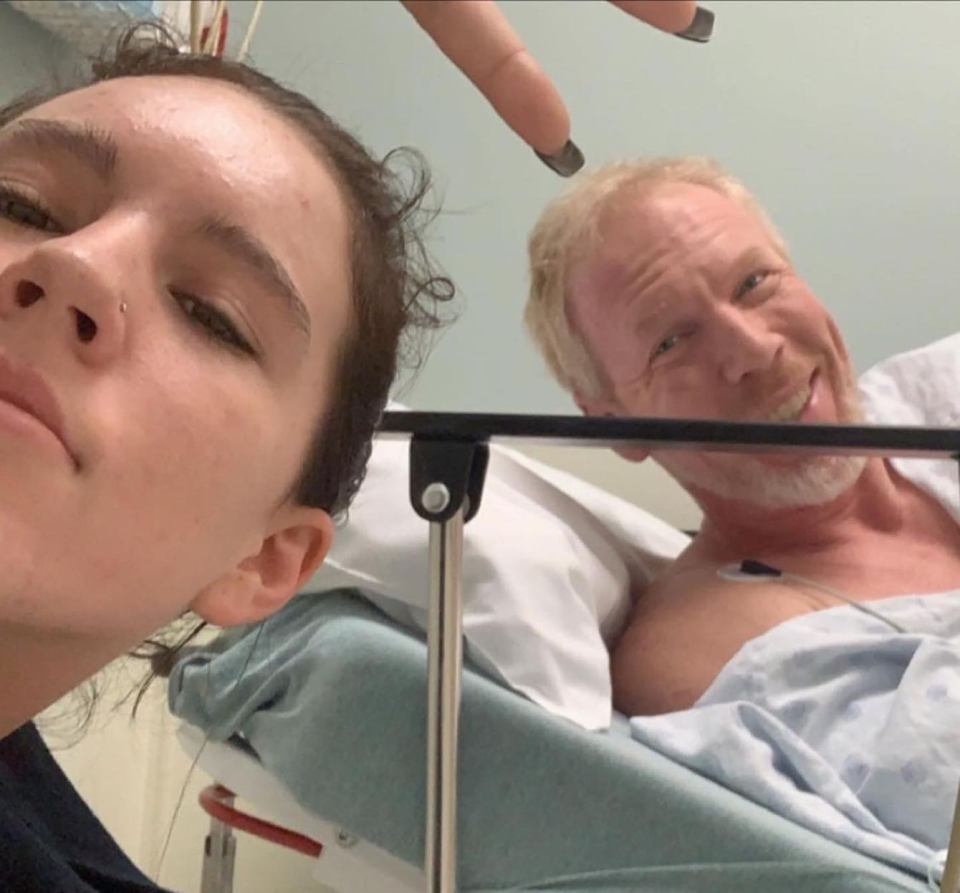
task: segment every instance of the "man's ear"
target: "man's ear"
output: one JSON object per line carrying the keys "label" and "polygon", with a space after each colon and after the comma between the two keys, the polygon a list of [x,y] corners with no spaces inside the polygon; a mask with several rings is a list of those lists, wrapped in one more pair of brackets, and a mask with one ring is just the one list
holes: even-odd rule
{"label": "man's ear", "polygon": [[[587,397],[578,391],[573,394],[576,404],[584,415],[590,417],[619,417],[623,415],[617,403],[609,397]],[[639,447],[628,447],[615,448],[614,451],[623,458],[632,462],[642,462],[650,455],[649,450]]]}
{"label": "man's ear", "polygon": [[329,515],[321,509],[297,506],[282,509],[273,530],[262,542],[259,552],[242,560],[239,565],[203,589],[190,606],[191,610],[208,622],[224,627],[255,623],[269,616],[284,606],[321,564],[332,544],[334,525]]}

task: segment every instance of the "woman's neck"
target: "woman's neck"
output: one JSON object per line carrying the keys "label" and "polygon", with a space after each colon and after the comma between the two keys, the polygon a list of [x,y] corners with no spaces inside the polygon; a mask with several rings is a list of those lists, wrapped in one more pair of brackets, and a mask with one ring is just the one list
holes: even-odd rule
{"label": "woman's neck", "polygon": [[71,636],[59,636],[23,627],[24,626],[0,626],[0,679],[4,680],[0,697],[0,737],[4,737],[39,714],[108,664],[119,650],[106,643],[94,643]]}

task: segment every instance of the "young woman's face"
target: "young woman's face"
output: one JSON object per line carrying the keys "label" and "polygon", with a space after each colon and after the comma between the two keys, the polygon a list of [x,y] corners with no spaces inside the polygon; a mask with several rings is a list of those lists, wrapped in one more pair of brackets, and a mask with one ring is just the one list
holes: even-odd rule
{"label": "young woman's face", "polygon": [[253,569],[270,576],[317,532],[326,537],[323,514],[284,505],[318,419],[330,400],[336,348],[350,320],[349,222],[335,180],[295,128],[236,86],[192,77],[123,78],[67,94],[32,110],[0,130],[0,624],[32,630],[134,640],[185,610],[205,587]]}

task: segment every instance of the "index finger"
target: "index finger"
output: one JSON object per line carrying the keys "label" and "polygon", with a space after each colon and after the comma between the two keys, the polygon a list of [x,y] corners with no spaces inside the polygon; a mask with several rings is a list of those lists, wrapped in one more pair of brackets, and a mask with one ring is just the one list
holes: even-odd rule
{"label": "index finger", "polygon": [[608,0],[612,4],[630,15],[643,21],[652,26],[664,31],[675,34],[686,31],[694,23],[698,8],[695,0]]}
{"label": "index finger", "polygon": [[526,142],[539,152],[551,154],[561,149],[569,139],[570,123],[568,112],[557,90],[496,5],[488,0],[457,0],[453,3],[439,0],[402,0],[404,6],[444,53],[477,87],[504,121]]}
{"label": "index finger", "polygon": [[[560,94],[499,9],[491,0],[400,0],[405,7],[441,50],[474,84],[491,104],[497,113],[520,138],[542,155],[553,156],[561,152],[570,140],[570,117]],[[699,16],[696,0],[610,0],[621,10],[661,30],[677,34],[696,27]]]}

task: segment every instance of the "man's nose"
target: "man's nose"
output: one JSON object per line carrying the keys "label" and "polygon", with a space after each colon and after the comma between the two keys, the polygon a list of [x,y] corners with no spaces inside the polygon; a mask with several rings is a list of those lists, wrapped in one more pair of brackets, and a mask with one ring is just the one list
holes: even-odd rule
{"label": "man's nose", "polygon": [[737,384],[753,374],[766,372],[776,363],[785,346],[785,340],[782,335],[770,329],[766,321],[756,315],[733,308],[728,308],[722,317],[718,343],[718,357],[720,373],[723,379],[730,384]]}
{"label": "man's nose", "polygon": [[50,337],[61,339],[83,364],[92,365],[107,363],[122,350],[128,327],[127,305],[125,295],[127,285],[119,269],[122,256],[131,249],[101,233],[87,235],[81,232],[47,240],[39,244],[0,273],[0,320],[24,326],[42,326]]}

